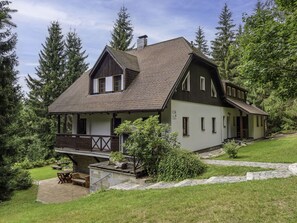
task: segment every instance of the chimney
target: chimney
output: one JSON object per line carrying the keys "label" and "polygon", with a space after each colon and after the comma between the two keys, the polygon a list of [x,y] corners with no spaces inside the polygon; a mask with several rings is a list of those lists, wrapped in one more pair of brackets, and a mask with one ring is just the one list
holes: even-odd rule
{"label": "chimney", "polygon": [[140,50],[146,47],[147,45],[147,38],[148,36],[146,35],[142,35],[144,36],[139,36],[137,40],[137,50]]}

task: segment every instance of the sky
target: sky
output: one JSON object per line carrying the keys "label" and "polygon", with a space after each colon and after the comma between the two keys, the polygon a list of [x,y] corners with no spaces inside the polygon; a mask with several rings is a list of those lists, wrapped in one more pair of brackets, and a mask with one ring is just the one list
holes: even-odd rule
{"label": "sky", "polygon": [[18,12],[12,14],[13,21],[18,26],[15,30],[18,36],[17,53],[19,60],[19,65],[17,68],[19,71],[18,80],[25,95],[28,91],[25,81],[25,77],[29,74],[35,78],[35,69],[38,65],[39,53],[42,49],[42,45],[48,35],[48,27],[52,21],[58,21],[61,25],[64,36],[71,30],[75,30],[78,34],[82,41],[83,47],[88,56],[87,61],[91,67],[92,67],[106,45],[108,45],[111,38],[111,32],[119,10],[123,5],[127,7],[134,30],[134,36],[133,43],[136,43],[137,37],[145,34],[148,35],[148,44],[152,44],[158,42],[182,36],[189,41],[193,41],[195,37],[195,33],[199,25],[203,28],[208,43],[215,38],[216,29],[215,28],[218,24],[219,16],[224,5],[226,2],[231,11],[234,22],[237,25],[242,23],[242,16],[244,12],[250,14],[255,7],[257,0],[158,0],[55,0],[12,0],[11,8],[18,10]]}

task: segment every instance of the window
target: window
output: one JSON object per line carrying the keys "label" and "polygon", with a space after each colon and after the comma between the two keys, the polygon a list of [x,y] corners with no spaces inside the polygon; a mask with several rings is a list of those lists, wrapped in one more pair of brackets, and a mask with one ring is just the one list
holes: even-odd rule
{"label": "window", "polygon": [[236,124],[236,118],[237,117],[233,116],[233,125],[235,128]]}
{"label": "window", "polygon": [[122,86],[121,85],[122,80],[122,76],[120,75],[116,75],[118,76],[114,76],[113,79],[113,91],[116,92],[121,91],[122,87],[121,89]]}
{"label": "window", "polygon": [[228,96],[232,96],[231,89],[231,87],[229,86],[227,86],[227,94]]}
{"label": "window", "polygon": [[232,88],[232,96],[235,97],[236,97],[236,89],[234,88]]}
{"label": "window", "polygon": [[225,116],[223,116],[223,127],[226,128],[225,121]]}
{"label": "window", "polygon": [[108,92],[112,92],[113,90],[113,76],[109,76],[105,78],[105,91]]}
{"label": "window", "polygon": [[216,118],[213,117],[212,120],[212,133],[216,133]]}
{"label": "window", "polygon": [[263,116],[261,116],[261,128],[263,125]]}
{"label": "window", "polygon": [[240,100],[241,96],[241,91],[239,90],[237,90],[237,96]]}
{"label": "window", "polygon": [[99,88],[98,81],[100,81],[96,78],[94,79],[93,80],[93,94],[95,94],[99,93]]}
{"label": "window", "polygon": [[200,90],[205,91],[205,77],[200,76]]}
{"label": "window", "polygon": [[86,134],[86,119],[79,119],[77,125],[77,134]]}
{"label": "window", "polygon": [[217,93],[214,85],[212,79],[211,81],[211,97],[215,97],[216,98],[217,97]]}
{"label": "window", "polygon": [[205,131],[205,126],[204,117],[201,117],[201,131]]}
{"label": "window", "polygon": [[189,136],[189,118],[188,117],[184,117],[182,118],[183,122],[183,136]]}
{"label": "window", "polygon": [[101,78],[100,80],[99,78],[99,92],[100,94],[105,93],[105,78]]}
{"label": "window", "polygon": [[182,83],[182,90],[185,91],[190,91],[190,73],[189,71],[186,77]]}
{"label": "window", "polygon": [[259,116],[257,114],[256,119],[256,124],[258,128],[259,126]]}
{"label": "window", "polygon": [[241,97],[244,101],[245,98],[245,95],[243,91],[241,91]]}

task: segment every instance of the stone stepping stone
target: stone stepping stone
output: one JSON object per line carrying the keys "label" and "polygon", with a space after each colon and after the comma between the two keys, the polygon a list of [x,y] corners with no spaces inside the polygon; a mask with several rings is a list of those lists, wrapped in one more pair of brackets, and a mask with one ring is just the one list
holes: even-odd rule
{"label": "stone stepping stone", "polygon": [[140,186],[141,188],[141,185],[129,182],[125,182],[125,183],[118,184],[114,186],[109,187],[109,189],[122,190],[135,190],[139,188]]}
{"label": "stone stepping stone", "polygon": [[246,179],[249,180],[262,180],[274,178],[285,178],[289,177],[293,175],[293,173],[287,170],[275,170],[271,171],[267,171],[253,172],[248,172],[246,175]]}
{"label": "stone stepping stone", "polygon": [[169,188],[174,187],[175,183],[173,182],[160,182],[156,183],[152,185],[146,187],[146,189],[156,189]]}
{"label": "stone stepping stone", "polygon": [[208,184],[225,183],[231,183],[242,182],[246,181],[246,177],[244,176],[215,176],[210,178],[204,183]]}

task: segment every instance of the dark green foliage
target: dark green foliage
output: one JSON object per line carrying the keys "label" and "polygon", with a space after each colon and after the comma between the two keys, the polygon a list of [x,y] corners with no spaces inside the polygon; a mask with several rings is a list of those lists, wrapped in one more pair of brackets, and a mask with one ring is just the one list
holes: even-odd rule
{"label": "dark green foliage", "polygon": [[212,41],[212,56],[215,62],[217,63],[219,71],[220,76],[224,79],[231,79],[234,75],[233,69],[235,68],[234,61],[235,60],[233,56],[230,52],[230,46],[234,43],[235,39],[235,32],[234,30],[235,24],[233,24],[232,14],[227,5],[228,4],[225,4],[219,18],[219,26],[215,28],[219,31],[216,33],[216,37],[214,41]]}
{"label": "dark green foliage", "polygon": [[185,150],[179,149],[172,149],[164,156],[162,158],[158,166],[158,178],[157,176],[158,181],[176,181],[183,180],[188,178],[192,178],[196,177],[201,174],[205,171],[207,166],[199,159],[197,155],[191,152]]}
{"label": "dark green foliage", "polygon": [[232,140],[228,142],[223,145],[223,147],[224,151],[228,154],[229,158],[236,158],[238,153],[239,147],[239,145],[233,140]]}
{"label": "dark green foliage", "polygon": [[280,8],[271,2],[265,3],[258,2],[252,15],[244,17],[244,29],[239,39],[239,58],[240,66],[238,67],[239,77],[235,80],[241,85],[250,90],[249,94],[250,100],[257,105],[265,108],[269,113],[269,127],[274,131],[278,131],[282,129],[296,129],[296,122],[297,118],[296,111],[297,85],[296,79],[297,63],[297,9],[296,5],[287,11],[286,4]]}
{"label": "dark green foliage", "polygon": [[165,124],[159,123],[159,119],[158,116],[150,116],[147,120],[138,119],[133,122],[129,121],[125,121],[115,130],[116,134],[129,134],[128,138],[124,144],[124,147],[127,148],[129,155],[136,157],[143,165],[147,171],[149,175],[156,176],[157,174],[158,165],[162,157],[170,150],[179,146],[177,142],[177,137],[176,133],[170,133],[170,127]]}
{"label": "dark green foliage", "polygon": [[45,151],[45,158],[51,156],[55,138],[56,129],[56,122],[55,117],[48,116],[48,106],[63,92],[64,86],[65,62],[64,42],[61,28],[59,22],[52,22],[48,30],[49,35],[46,39],[45,44],[41,44],[43,48],[40,52],[39,57],[39,65],[36,69],[36,78],[29,75],[26,79],[28,86],[30,90],[27,103],[29,112],[35,114],[28,121],[33,124],[31,131],[32,135],[37,134],[37,136],[30,146],[39,147]]}
{"label": "dark green foliage", "polygon": [[196,33],[195,41],[195,45],[200,51],[206,55],[209,55],[210,54],[206,39],[205,38],[204,32],[202,28],[199,26]]}
{"label": "dark green foliage", "polygon": [[0,69],[1,73],[0,78],[0,202],[9,199],[13,191],[13,187],[12,183],[13,177],[11,166],[11,162],[15,149],[10,144],[8,140],[14,133],[17,129],[13,128],[14,121],[19,109],[20,91],[20,87],[16,84],[17,78],[16,79],[17,71],[14,69],[17,64],[17,57],[15,52],[15,48],[17,40],[17,35],[11,31],[16,25],[10,20],[12,19],[11,14],[17,11],[9,8],[10,1],[0,1]]}
{"label": "dark green foliage", "polygon": [[82,51],[82,45],[81,40],[78,36],[76,32],[69,32],[66,37],[65,47],[66,61],[66,68],[64,82],[64,88],[65,88],[69,87],[72,83],[86,71],[88,67],[88,64],[84,62],[86,61],[84,60],[89,56],[85,55],[85,51]]}
{"label": "dark green foliage", "polygon": [[29,171],[18,168],[15,168],[14,171],[14,188],[17,190],[24,190],[30,188],[32,186],[33,180],[31,176],[30,175]]}
{"label": "dark green foliage", "polygon": [[124,51],[131,48],[128,46],[130,46],[133,38],[133,28],[130,20],[130,16],[128,12],[127,13],[127,8],[123,6],[120,10],[118,14],[118,18],[117,18],[113,28],[112,36],[112,40],[110,41],[110,45],[112,48]]}

